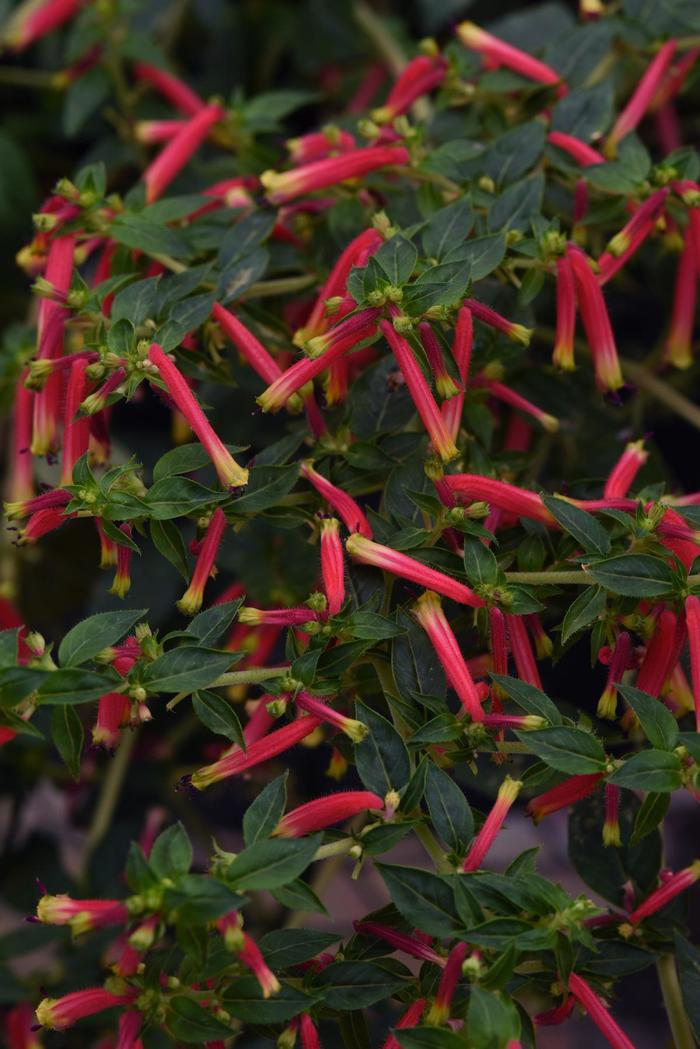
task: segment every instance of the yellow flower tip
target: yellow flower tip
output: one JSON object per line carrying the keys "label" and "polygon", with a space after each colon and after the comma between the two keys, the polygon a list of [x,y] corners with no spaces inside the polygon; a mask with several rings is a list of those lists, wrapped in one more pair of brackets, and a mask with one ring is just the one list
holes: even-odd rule
{"label": "yellow flower tip", "polygon": [[37,1007],[35,1013],[38,1022],[41,1026],[49,1029],[58,1030],[60,1028],[56,1021],[55,1010],[57,999],[48,998],[44,998]]}
{"label": "yellow flower tip", "polygon": [[131,578],[128,576],[122,576],[116,575],[109,592],[123,599],[128,593],[131,587]]}
{"label": "yellow flower tip", "polygon": [[693,358],[688,345],[683,343],[677,344],[669,342],[666,348],[665,361],[680,370],[687,370],[693,363]]}
{"label": "yellow flower tip", "polygon": [[449,1006],[441,1005],[434,1001],[425,1017],[425,1023],[430,1026],[440,1026],[444,1024],[449,1020],[450,1014],[450,1010]]}
{"label": "yellow flower tip", "polygon": [[607,245],[607,251],[615,257],[619,257],[627,251],[630,245],[630,238],[628,234],[621,231],[610,239]]}
{"label": "yellow flower tip", "polygon": [[529,346],[533,334],[533,330],[523,325],[514,323],[510,329],[509,336],[512,340],[521,344],[526,347]]}
{"label": "yellow flower tip", "polygon": [[602,719],[611,720],[615,719],[617,711],[617,697],[615,689],[605,689],[600,698],[597,707],[597,716]]}
{"label": "yellow flower tip", "polygon": [[394,117],[394,111],[388,106],[382,106],[374,109],[370,114],[371,118],[376,124],[381,125],[391,122]]}
{"label": "yellow flower tip", "polygon": [[312,336],[309,328],[305,327],[300,327],[295,332],[292,338],[293,345],[300,349],[304,349],[307,343],[313,336]]}
{"label": "yellow flower tip", "polygon": [[478,48],[484,40],[485,34],[483,30],[472,21],[466,20],[458,25],[456,32],[461,42],[467,47]]}
{"label": "yellow flower tip", "polygon": [[438,393],[442,400],[448,400],[455,396],[461,392],[459,387],[453,379],[449,375],[441,376],[436,379],[436,388]]}
{"label": "yellow flower tip", "polygon": [[540,423],[547,432],[551,433],[555,433],[559,430],[560,424],[558,419],[550,414],[546,413],[540,417]]}
{"label": "yellow flower tip", "polygon": [[244,607],[239,610],[238,617],[238,622],[247,625],[259,625],[262,621],[262,613],[260,609],[249,607]]}
{"label": "yellow flower tip", "polygon": [[343,727],[343,731],[353,742],[357,744],[363,741],[369,732],[369,728],[366,724],[355,719],[348,718]]}
{"label": "yellow flower tip", "polygon": [[303,346],[304,351],[309,358],[318,358],[327,349],[329,340],[327,335],[323,334],[312,337]]}
{"label": "yellow flower tip", "polygon": [[193,591],[190,587],[177,602],[177,607],[184,615],[193,616],[199,611],[202,605],[203,597],[202,593],[198,591]]}
{"label": "yellow flower tip", "polygon": [[266,190],[273,191],[277,188],[281,177],[281,174],[272,169],[268,169],[259,176],[261,183]]}
{"label": "yellow flower tip", "polygon": [[518,796],[522,787],[522,781],[514,780],[510,776],[506,776],[498,791],[498,799],[512,805]]}
{"label": "yellow flower tip", "polygon": [[617,823],[612,824],[604,823],[602,838],[604,847],[621,847],[621,841],[619,824]]}

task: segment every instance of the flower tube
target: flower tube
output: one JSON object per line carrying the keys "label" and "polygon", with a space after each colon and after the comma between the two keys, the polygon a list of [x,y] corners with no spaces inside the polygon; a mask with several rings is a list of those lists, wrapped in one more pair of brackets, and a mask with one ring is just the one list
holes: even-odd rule
{"label": "flower tube", "polygon": [[136,141],[145,145],[156,145],[171,141],[182,129],[187,122],[181,119],[166,119],[164,120],[145,120],[137,121],[133,127],[133,134]]}
{"label": "flower tube", "polygon": [[[57,372],[51,372],[43,389],[37,392],[34,398],[33,431],[31,450],[33,455],[46,455],[52,448],[56,440],[60,407],[61,377]],[[57,358],[62,355],[66,312],[61,301],[43,297],[39,307],[37,325],[37,358],[41,360]],[[45,275],[47,281],[54,289],[59,298],[68,292],[72,277],[75,247],[73,235],[53,237],[49,246]]]}
{"label": "flower tube", "polygon": [[204,594],[204,589],[208,580],[215,571],[215,561],[224,533],[226,525],[226,518],[222,509],[217,507],[213,513],[204,538],[199,550],[195,567],[189,587],[177,603],[178,609],[188,615],[193,615],[201,608]]}
{"label": "flower tube", "polygon": [[321,723],[321,719],[313,716],[303,716],[249,744],[246,751],[237,749],[210,765],[200,769],[184,781],[199,791],[220,780],[243,772],[288,750],[317,729]]}
{"label": "flower tube", "polygon": [[465,710],[473,721],[483,721],[484,715],[478,692],[453,632],[442,609],[440,599],[436,593],[427,590],[412,608],[412,613],[419,624],[426,632],[451,685],[455,690]]}
{"label": "flower tube", "polygon": [[609,241],[606,251],[598,258],[599,280],[600,285],[607,283],[625,264],[653,231],[663,211],[667,197],[670,191],[666,186],[654,192],[644,203],[639,206],[623,229]]}
{"label": "flower tube", "polygon": [[334,510],[342,520],[346,527],[351,533],[358,532],[370,539],[372,538],[372,529],[365,515],[353,498],[341,489],[334,485],[314,469],[312,460],[302,461],[300,470],[301,476],[311,483],[316,490]]}
{"label": "flower tube", "polygon": [[637,907],[629,914],[628,919],[631,924],[636,924],[667,906],[670,902],[697,882],[700,877],[700,861],[696,861],[688,867],[671,875],[662,885],[651,893],[644,902]]}
{"label": "flower tube", "polygon": [[570,244],[566,250],[573,269],[577,289],[579,310],[593,359],[597,386],[604,392],[614,394],[625,385],[620,366],[614,336],[601,290],[585,254],[576,245]]}
{"label": "flower tube", "polygon": [[138,993],[135,989],[120,995],[116,995],[100,987],[95,987],[70,993],[58,999],[44,998],[36,1009],[36,1017],[41,1026],[54,1030],[64,1030],[79,1020],[111,1008],[131,1003]]}
{"label": "flower tube", "polygon": [[574,349],[574,343],[576,319],[576,296],[574,275],[570,260],[565,255],[557,259],[556,268],[556,325],[555,344],[552,357],[553,365],[563,371],[570,371],[575,368]]}
{"label": "flower tube", "polygon": [[697,302],[697,288],[698,280],[694,241],[691,236],[686,235],[683,250],[679,258],[677,267],[671,320],[664,348],[664,360],[678,369],[687,369],[693,362],[692,344]]}
{"label": "flower tube", "polygon": [[69,925],[76,936],[96,928],[125,924],[129,918],[128,909],[122,900],[74,899],[65,894],[53,895],[44,894],[39,900],[36,913],[37,919],[43,924],[62,926]]}
{"label": "flower tube", "polygon": [[[409,1006],[395,1025],[395,1030],[416,1026],[419,1022],[425,1008],[426,1002],[424,998],[419,998]],[[393,1034],[390,1034],[383,1044],[382,1049],[401,1049],[400,1043]]]}
{"label": "flower tube", "polygon": [[169,102],[183,113],[189,116],[194,116],[206,107],[206,103],[183,81],[165,70],[144,62],[135,62],[134,73],[139,81],[147,83],[154,88]]}
{"label": "flower tube", "polygon": [[688,637],[692,688],[694,702],[696,731],[700,733],[700,598],[693,594],[685,598],[685,612]]}
{"label": "flower tube", "polygon": [[354,930],[361,935],[378,938],[388,943],[395,949],[443,968],[447,961],[432,948],[429,942],[420,939],[415,935],[408,934],[374,922],[360,921],[353,922]]}
{"label": "flower tube", "polygon": [[595,773],[575,775],[570,777],[556,786],[530,800],[526,808],[527,813],[533,818],[533,822],[537,824],[546,816],[569,806],[591,795],[595,790],[604,773]]}
{"label": "flower tube", "polygon": [[465,396],[464,392],[469,374],[473,344],[473,314],[468,306],[462,305],[458,312],[457,321],[452,348],[452,354],[456,364],[462,387],[457,393],[446,402],[441,405],[441,412],[449,433],[455,442],[460,428]]}
{"label": "flower tube", "polygon": [[567,90],[560,75],[553,69],[529,54],[505,42],[469,21],[466,21],[457,26],[457,36],[465,47],[479,52],[489,68],[498,68],[504,66],[535,82],[557,86],[559,95],[565,94]]}
{"label": "flower tube", "polygon": [[530,342],[532,331],[524,326],[508,320],[492,308],[474,299],[465,299],[463,305],[470,309],[474,317],[484,324],[505,335],[510,339],[527,347]]}
{"label": "flower tube", "polygon": [[244,486],[248,480],[248,471],[237,464],[209,423],[186,381],[176,366],[157,343],[152,343],[149,352],[149,360],[157,366],[160,377],[173,401],[207,451],[214,465],[222,485],[227,488]]}
{"label": "flower tube", "polygon": [[607,1006],[584,979],[575,973],[570,973],[568,980],[568,989],[583,1007],[611,1046],[615,1049],[635,1049],[634,1045],[617,1024],[609,1013]]}
{"label": "flower tube", "polygon": [[250,626],[295,626],[304,624],[318,619],[318,613],[309,607],[282,608],[276,609],[262,609],[246,606],[240,610],[238,617],[239,623]]}
{"label": "flower tube", "polygon": [[619,816],[620,788],[615,785],[610,783],[605,783],[605,811],[603,829],[603,842],[604,846],[621,847]]}
{"label": "flower tube", "polygon": [[212,317],[219,325],[223,331],[246,361],[253,369],[268,385],[280,378],[283,373],[278,363],[246,326],[229,310],[220,304],[215,303],[212,309]]}
{"label": "flower tube", "polygon": [[450,1017],[450,1007],[459,981],[462,975],[462,966],[468,950],[468,945],[461,941],[451,950],[441,976],[437,993],[426,1017],[426,1024],[440,1025],[446,1023]]}
{"label": "flower tube", "polygon": [[492,506],[509,513],[539,521],[549,526],[556,526],[556,522],[544,505],[541,498],[538,494],[505,482],[475,474],[454,474],[446,476],[446,480],[453,492],[467,500],[485,502]]}
{"label": "flower tube", "polygon": [[260,178],[272,204],[281,204],[307,193],[337,185],[350,179],[359,177],[387,166],[407,166],[410,159],[408,151],[402,147],[386,146],[376,146],[352,150],[337,156],[324,159],[281,173],[270,170],[263,172]]}
{"label": "flower tube", "polygon": [[506,715],[498,713],[499,714],[487,714],[483,716],[483,723],[485,727],[498,730],[509,729],[520,731],[534,731],[546,727],[548,723],[545,718],[535,715]]}
{"label": "flower tube", "polygon": [[648,459],[648,453],[644,448],[644,440],[628,443],[623,453],[609,474],[604,487],[604,498],[625,498],[638,472]]}
{"label": "flower tube", "polygon": [[24,0],[13,12],[2,33],[2,43],[14,51],[22,51],[53,31],[59,28],[78,13],[86,0],[35,0]]}
{"label": "flower tube", "polygon": [[646,651],[636,678],[636,687],[658,698],[670,672],[677,661],[677,631],[679,627],[679,619],[670,609],[663,609],[658,615],[653,633],[647,644]]}
{"label": "flower tube", "polygon": [[502,383],[484,376],[480,376],[475,380],[474,385],[485,387],[494,398],[519,410],[535,419],[547,432],[554,433],[559,429],[559,420],[550,414],[539,408],[529,400],[506,385]]}
{"label": "flower tube", "polygon": [[632,658],[632,648],[630,635],[624,631],[617,636],[614,652],[610,661],[605,688],[598,702],[597,713],[600,718],[615,719],[617,706],[617,686],[622,680],[623,674],[630,666]]}
{"label": "flower tube", "polygon": [[518,796],[522,785],[520,781],[514,780],[507,776],[501,785],[499,789],[496,801],[470,848],[462,864],[464,872],[471,872],[479,869],[501,828],[510,809]]}
{"label": "flower tube", "polygon": [[65,401],[63,442],[60,484],[65,485],[72,484],[73,469],[78,459],[88,451],[90,432],[90,418],[75,418],[83,398],[85,387],[85,375],[87,364],[85,360],[75,360],[71,367]]}
{"label": "flower tube", "polygon": [[8,493],[12,502],[25,502],[31,499],[34,493],[34,470],[30,448],[32,439],[33,413],[33,396],[21,380],[15,391],[15,401],[12,414],[9,460],[8,465],[9,480]]}
{"label": "flower tube", "polygon": [[121,734],[121,728],[128,723],[131,703],[128,696],[122,693],[107,693],[99,698],[96,723],[92,730],[92,741],[95,746],[103,746],[113,750],[118,745]]}
{"label": "flower tube", "polygon": [[431,324],[427,320],[419,323],[418,327],[421,343],[434,378],[437,391],[442,400],[447,400],[453,397],[461,390],[447,370],[443,355]]}
{"label": "flower tube", "polygon": [[577,164],[582,167],[591,166],[605,162],[605,157],[591,146],[574,136],[558,131],[550,131],[547,136],[547,140],[553,145],[570,155]]}
{"label": "flower tube", "polygon": [[182,128],[168,143],[160,153],[149,165],[144,172],[142,178],[146,188],[146,200],[149,205],[158,199],[188,162],[207,137],[213,126],[223,118],[225,112],[220,105],[207,105],[186,122]]}
{"label": "flower tube", "polygon": [[376,543],[356,533],[346,541],[346,549],[353,560],[378,568],[441,594],[458,602],[475,607],[481,607],[484,603],[470,588],[438,570],[432,568],[409,556],[384,545]]}
{"label": "flower tube", "polygon": [[355,743],[359,743],[368,735],[368,726],[362,722],[342,714],[320,700],[303,691],[296,696],[296,704],[297,708],[318,719],[334,727],[345,734]]}
{"label": "flower tube", "polygon": [[615,156],[620,142],[636,128],[647,111],[666,74],[675,54],[677,46],[675,40],[669,40],[661,48],[644,73],[627,105],[620,114],[605,141],[604,154],[609,157]]}
{"label": "flower tube", "polygon": [[273,832],[273,836],[296,838],[324,829],[337,823],[342,822],[369,809],[380,810],[384,808],[384,800],[370,791],[348,791],[317,798],[292,810],[283,817]]}
{"label": "flower tube", "polygon": [[327,601],[327,611],[330,616],[336,615],[342,607],[345,597],[345,585],[343,549],[339,532],[339,521],[335,518],[324,518],[321,523],[321,568],[324,590]]}
{"label": "flower tube", "polygon": [[447,69],[447,61],[440,55],[420,55],[410,61],[400,74],[393,86],[385,103],[372,111],[371,118],[377,123],[391,123],[397,117],[406,113],[417,99],[430,92],[441,85],[445,77]]}

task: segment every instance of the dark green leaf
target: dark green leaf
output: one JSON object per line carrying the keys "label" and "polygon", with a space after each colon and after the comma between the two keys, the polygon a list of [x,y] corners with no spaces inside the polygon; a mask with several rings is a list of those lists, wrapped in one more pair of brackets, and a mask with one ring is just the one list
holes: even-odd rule
{"label": "dark green leaf", "polygon": [[84,738],[84,730],[81,719],[73,707],[68,705],[61,705],[54,708],[51,718],[51,735],[54,743],[71,776],[77,781],[80,777],[80,761]]}
{"label": "dark green leaf", "polygon": [[631,790],[645,790],[657,793],[665,793],[677,790],[681,785],[681,762],[676,754],[658,750],[640,752],[627,759],[609,778],[609,782]]}
{"label": "dark green leaf", "polygon": [[690,1023],[695,1034],[696,1039],[700,1040],[700,951],[679,933],[675,931],[675,953],[679,979],[683,1001]]}
{"label": "dark green leaf", "polygon": [[562,644],[565,645],[571,637],[602,615],[605,610],[607,599],[606,591],[600,587],[588,587],[580,593],[567,610],[562,625],[562,632],[561,636]]}
{"label": "dark green leaf", "polygon": [[603,555],[607,554],[610,548],[610,539],[606,531],[593,515],[564,499],[552,496],[543,495],[542,500],[545,506],[565,531],[572,535],[583,547],[586,552]]}
{"label": "dark green leaf", "polygon": [[231,742],[243,747],[244,743],[243,731],[238,717],[230,702],[213,692],[204,690],[194,693],[192,698],[193,710],[200,721],[215,734],[223,736]]}
{"label": "dark green leaf", "polygon": [[259,512],[277,504],[281,499],[291,491],[297,481],[299,468],[297,463],[279,466],[259,466],[251,468],[245,493],[234,501],[231,508],[234,513],[244,513]]}
{"label": "dark green leaf", "polygon": [[288,772],[284,773],[265,786],[263,790],[257,795],[243,816],[243,833],[245,844],[249,847],[259,840],[267,838],[277,826],[284,813],[288,791],[286,787]]}
{"label": "dark green leaf", "polygon": [[673,716],[660,700],[639,689],[628,685],[618,684],[618,690],[634,711],[640,723],[643,732],[653,747],[662,750],[672,750],[677,744],[679,732],[677,722]]}
{"label": "dark green leaf", "polygon": [[562,724],[562,717],[553,701],[539,689],[518,679],[492,673],[491,678],[515,703],[529,713],[544,717],[553,725],[557,726]]}
{"label": "dark green leaf", "polygon": [[433,213],[422,233],[422,244],[424,252],[427,257],[442,261],[446,255],[464,242],[471,231],[474,221],[474,214],[469,198],[464,198]]}
{"label": "dark green leaf", "polygon": [[191,998],[183,995],[170,998],[168,1021],[169,1028],[176,1039],[189,1044],[203,1044],[208,1041],[226,1038],[231,1035],[231,1028],[215,1018],[210,1011],[205,1009]]}
{"label": "dark green leaf", "polygon": [[168,560],[176,569],[185,581],[189,582],[190,572],[186,545],[179,529],[171,521],[152,519],[149,526],[151,539],[158,552]]}
{"label": "dark green leaf", "polygon": [[136,609],[99,613],[80,622],[63,637],[58,650],[58,658],[62,666],[78,666],[97,656],[102,650],[115,644],[123,638],[135,624],[147,614],[148,609]]}
{"label": "dark green leaf", "polygon": [[201,612],[192,619],[187,628],[186,633],[195,637],[202,646],[207,647],[215,644],[230,627],[242,603],[242,597],[238,599],[217,604]]}
{"label": "dark green leaf", "polygon": [[668,564],[660,558],[644,554],[630,554],[613,557],[588,565],[586,570],[593,580],[611,592],[632,597],[654,597],[669,593],[673,589],[674,579],[672,570]]}
{"label": "dark green leaf", "polygon": [[461,790],[450,776],[431,762],[428,768],[425,792],[425,798],[433,825],[444,842],[455,852],[464,852],[474,833],[474,821],[470,807]]}
{"label": "dark green leaf", "polygon": [[324,1000],[327,1007],[340,1010],[352,1010],[364,1008],[384,999],[391,997],[403,984],[404,980],[389,969],[378,964],[362,961],[341,961],[333,963],[322,970],[316,981],[316,985],[324,994]]}
{"label": "dark green leaf", "polygon": [[640,841],[659,826],[667,811],[670,803],[670,797],[668,793],[648,793],[642,802],[635,820],[633,832],[630,841],[632,845]]}
{"label": "dark green leaf", "polygon": [[589,774],[604,771],[606,759],[604,750],[600,742],[589,733],[575,728],[558,726],[524,733],[520,732],[516,734],[529,750],[551,767],[570,775]]}
{"label": "dark green leaf", "polygon": [[356,704],[356,717],[369,727],[369,732],[365,739],[355,746],[355,759],[359,776],[366,788],[384,797],[389,790],[399,790],[407,784],[410,777],[410,759],[403,741],[393,725],[371,708],[359,701]]}
{"label": "dark green leaf", "polygon": [[226,880],[234,887],[248,890],[257,889],[272,889],[284,885],[300,875],[310,863],[320,843],[320,835],[299,839],[266,839],[258,840],[239,854],[226,871]]}
{"label": "dark green leaf", "polygon": [[208,687],[236,661],[236,654],[225,652],[218,652],[203,648],[191,646],[184,646],[168,651],[144,668],[139,682],[151,692],[189,692]]}
{"label": "dark green leaf", "polygon": [[429,871],[410,867],[381,864],[377,862],[376,867],[384,880],[393,902],[397,908],[412,925],[431,935],[442,937],[452,935],[459,926],[452,889],[445,880]]}
{"label": "dark green leaf", "polygon": [[188,872],[192,863],[193,854],[190,842],[182,823],[177,822],[164,830],[155,840],[149,856],[149,865],[159,878],[172,878]]}

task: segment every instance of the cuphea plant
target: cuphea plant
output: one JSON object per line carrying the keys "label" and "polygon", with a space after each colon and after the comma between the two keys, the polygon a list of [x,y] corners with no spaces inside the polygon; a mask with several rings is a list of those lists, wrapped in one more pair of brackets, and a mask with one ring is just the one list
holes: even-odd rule
{"label": "cuphea plant", "polygon": [[[325,97],[295,87],[209,100],[173,72],[149,35],[165,32],[148,4],[35,0],[17,7],[3,38],[17,53],[58,32],[66,58],[50,87],[66,91],[66,130],[96,122],[103,157],[60,179],[34,216],[35,234],[17,260],[32,281],[38,308],[7,334],[1,366],[10,388],[0,647],[0,743],[14,782],[30,785],[57,753],[80,788],[87,832],[79,871],[43,870],[35,919],[62,952],[60,969],[12,980],[7,1024],[11,1049],[44,1044],[34,1025],[121,1049],[187,1044],[416,1049],[513,1049],[537,1045],[537,1029],[585,1012],[614,1049],[633,1045],[616,1015],[616,982],[655,964],[675,1049],[690,1049],[700,1035],[699,953],[684,933],[681,899],[700,876],[700,859],[667,868],[662,827],[672,795],[698,801],[700,690],[700,493],[685,493],[646,429],[668,409],[695,428],[693,340],[700,255],[700,157],[684,138],[700,46],[700,20],[694,5],[582,2],[579,8],[528,5],[486,31],[472,22],[445,25],[460,3],[435,4],[438,35],[406,54],[393,26],[365,3],[299,7],[299,31],[332,38]],[[38,563],[48,593],[58,531],[79,538],[62,552],[76,576],[114,569],[114,581],[63,612],[58,636],[37,632],[23,574]],[[570,864],[591,892],[572,895],[545,873],[551,814],[567,810]],[[381,887],[374,911],[353,921],[331,878],[348,874]],[[128,848],[111,820],[142,772],[153,795],[129,803],[141,837]],[[518,811],[533,819],[545,852],[512,846],[507,827]],[[492,866],[496,840],[510,859]],[[141,608],[125,607],[132,582]]]}

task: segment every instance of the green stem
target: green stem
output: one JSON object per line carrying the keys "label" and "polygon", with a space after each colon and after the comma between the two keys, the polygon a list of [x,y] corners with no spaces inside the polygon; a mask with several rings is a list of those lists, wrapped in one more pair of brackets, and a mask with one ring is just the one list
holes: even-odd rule
{"label": "green stem", "polygon": [[86,878],[89,862],[95,850],[109,829],[129,765],[131,756],[135,746],[138,734],[135,729],[124,733],[103,781],[91,824],[88,831],[82,858],[82,878]]}
{"label": "green stem", "polygon": [[530,585],[564,585],[568,584],[585,586],[593,584],[593,580],[582,570],[574,571],[506,572],[506,578],[508,582]]}
{"label": "green stem", "polygon": [[620,362],[624,374],[632,380],[636,385],[683,418],[695,428],[700,430],[700,408],[670,385],[653,374],[645,367],[637,362],[622,358]]}
{"label": "green stem", "polygon": [[425,850],[434,862],[439,873],[448,873],[452,869],[446,859],[445,854],[430,830],[425,824],[414,827],[417,836]]}
{"label": "green stem", "polygon": [[305,289],[316,283],[317,277],[313,274],[304,274],[296,276],[268,280],[253,283],[241,296],[242,301],[257,298],[262,298],[297,292]]}
{"label": "green stem", "polygon": [[[258,684],[270,679],[284,676],[290,672],[289,665],[281,667],[267,668],[251,668],[247,670],[235,671],[225,673],[208,687],[216,688],[241,684]],[[171,710],[192,693],[188,691],[178,694],[166,704],[166,709]]]}
{"label": "green stem", "polygon": [[696,1043],[692,1032],[682,998],[676,967],[674,954],[668,953],[660,956],[657,961],[657,971],[670,1028],[672,1033],[675,1049],[694,1049]]}
{"label": "green stem", "polygon": [[399,76],[407,64],[407,59],[401,47],[386,27],[384,22],[364,0],[358,0],[353,6],[353,15],[356,22],[370,40],[375,49],[385,62],[394,76]]}
{"label": "green stem", "polygon": [[0,69],[0,84],[5,84],[15,86],[31,87],[39,89],[53,88],[60,91],[61,85],[57,81],[55,74],[47,71],[27,68],[7,67]]}

